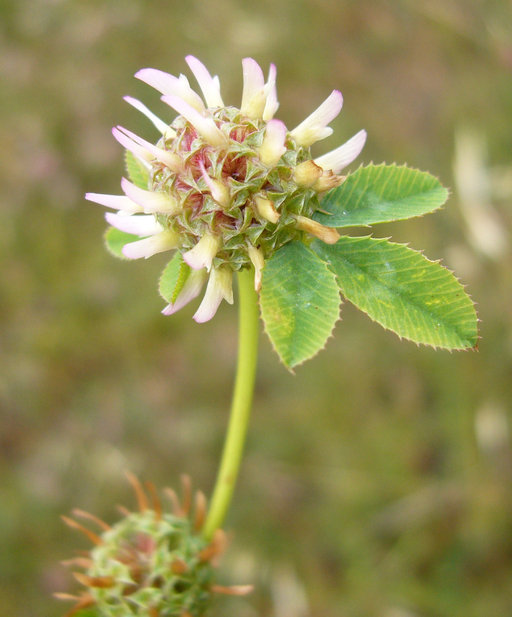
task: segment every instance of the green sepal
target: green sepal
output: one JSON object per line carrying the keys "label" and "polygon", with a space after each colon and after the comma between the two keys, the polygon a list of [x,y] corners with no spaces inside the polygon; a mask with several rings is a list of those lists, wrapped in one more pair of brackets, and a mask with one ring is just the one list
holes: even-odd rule
{"label": "green sepal", "polygon": [[266,262],[263,270],[260,297],[261,315],[268,335],[282,362],[291,369],[317,354],[325,345],[339,317],[340,299],[335,276],[318,256],[301,242],[290,242],[279,249]]}
{"label": "green sepal", "polygon": [[357,170],[348,176],[340,186],[326,193],[320,204],[320,211],[315,213],[314,220],[331,227],[362,226],[421,216],[442,206],[448,198],[448,192],[434,175],[401,165],[371,164]]}
{"label": "green sepal", "polygon": [[125,260],[129,259],[122,253],[122,248],[127,244],[134,241],[140,240],[139,236],[127,233],[119,230],[113,227],[108,227],[104,235],[104,239],[107,250],[114,256],[121,259]]}
{"label": "green sepal", "polygon": [[142,162],[138,160],[132,152],[128,150],[125,150],[125,165],[128,177],[137,187],[148,190],[149,182],[149,172]]}
{"label": "green sepal", "polygon": [[337,277],[341,293],[350,301],[382,326],[394,332],[399,336],[416,342],[446,349],[464,349],[476,347],[478,339],[477,318],[473,303],[453,274],[437,262],[433,262],[405,245],[392,243],[387,240],[368,237],[352,237],[342,236],[335,245],[327,245],[319,241],[312,243],[312,249],[328,263]]}
{"label": "green sepal", "polygon": [[159,292],[163,299],[170,303],[174,303],[185,284],[191,271],[190,266],[184,262],[180,253],[176,252],[174,256],[164,269],[159,280]]}

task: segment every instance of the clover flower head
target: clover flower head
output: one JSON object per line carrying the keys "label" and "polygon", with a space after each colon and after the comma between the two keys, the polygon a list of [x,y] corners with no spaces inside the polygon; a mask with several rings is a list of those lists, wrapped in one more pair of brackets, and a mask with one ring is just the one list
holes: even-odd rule
{"label": "clover flower head", "polygon": [[[120,506],[123,518],[112,526],[93,515],[78,509],[73,510],[74,518],[62,517],[67,526],[82,532],[94,545],[93,550],[63,563],[69,566],[81,568],[84,572],[74,572],[74,577],[86,590],[78,595],[63,593],[54,594],[58,599],[75,601],[74,607],[65,615],[69,617],[88,607],[94,607],[103,617],[198,617],[204,614],[215,594],[244,595],[253,590],[250,585],[222,586],[213,583],[214,569],[226,546],[226,535],[219,528],[209,541],[201,535],[206,512],[206,498],[198,490],[193,500],[189,476],[182,476],[183,494],[181,501],[172,489],[164,490],[172,505],[172,512],[165,512],[154,486],[148,482],[145,488],[133,474],[126,474],[136,493],[138,511],[132,512]],[[78,522],[77,518],[92,522],[101,530],[99,534]]]}
{"label": "clover flower head", "polygon": [[140,100],[128,96],[124,99],[148,118],[162,136],[154,145],[122,127],[113,128],[113,136],[126,150],[131,179],[121,179],[122,196],[88,193],[85,198],[114,210],[106,215],[107,222],[123,235],[122,256],[129,259],[147,258],[160,252],[175,251],[176,284],[162,313],[171,315],[198,296],[206,283],[206,293],[193,319],[203,323],[214,316],[222,299],[232,304],[232,273],[253,266],[255,290],[260,291],[264,262],[285,243],[313,236],[334,244],[340,236],[336,230],[313,221],[311,217],[319,207],[318,195],[337,186],[345,179],[339,172],[359,155],[367,138],[364,129],[333,151],[313,159],[309,146],[331,134],[330,122],[340,113],[343,100],[340,92],[335,89],[316,110],[291,131],[275,115],[279,106],[276,90],[276,67],[271,65],[266,78],[257,62],[250,58],[243,59],[243,90],[240,108],[224,105],[219,80],[195,57],[187,56],[186,60],[203,96],[194,91],[185,75],[176,76],[151,68],[141,69],[135,76],[161,93],[161,99],[179,115],[169,124],[152,113]]}

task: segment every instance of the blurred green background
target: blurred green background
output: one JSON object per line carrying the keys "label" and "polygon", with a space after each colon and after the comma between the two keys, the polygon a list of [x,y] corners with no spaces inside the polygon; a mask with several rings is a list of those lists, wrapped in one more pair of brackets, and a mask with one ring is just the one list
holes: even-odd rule
{"label": "blurred green background", "polygon": [[4,0],[0,3],[0,407],[0,604],[2,616],[58,616],[67,609],[50,595],[53,591],[77,589],[60,561],[88,546],[84,538],[64,527],[58,516],[77,506],[114,521],[116,503],[134,504],[123,470],[129,469],[161,486],[177,485],[182,471],[192,474],[196,486],[211,491],[227,417],[236,350],[236,308],[224,306],[213,322],[199,326],[191,320],[193,308],[166,319],[155,287],[166,256],[135,263],[117,262],[102,249],[103,208],[83,200],[84,191],[118,193],[123,153],[109,131],[119,123],[152,140],[158,137],[148,121],[121,99],[128,93],[173,119],[154,91],[132,77],[135,71],[145,66],[186,73],[185,54],[196,54],[221,79],[224,100],[238,105],[241,89],[241,58],[251,55],[265,68],[274,61],[278,68],[279,117],[292,128],[337,87],[345,94],[345,108],[333,124],[336,134],[316,147],[319,155],[366,127],[369,139],[360,161],[405,162],[438,175],[453,191],[447,206],[437,215],[377,228],[374,234],[408,242],[456,271],[478,304],[482,335],[479,352],[449,353],[418,347],[380,329],[348,304],[325,352],[290,375],[281,365],[263,336],[253,420],[241,479],[227,525],[234,537],[219,576],[224,584],[253,582],[257,589],[251,596],[219,605],[213,614],[242,617],[483,617],[512,615],[512,464],[510,414],[512,387],[512,258],[510,248],[512,185],[512,9],[504,0],[315,0],[108,1]]}

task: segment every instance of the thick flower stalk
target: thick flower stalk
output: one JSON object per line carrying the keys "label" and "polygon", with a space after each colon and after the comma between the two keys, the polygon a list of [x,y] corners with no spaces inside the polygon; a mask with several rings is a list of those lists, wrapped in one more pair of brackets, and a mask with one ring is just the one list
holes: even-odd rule
{"label": "thick flower stalk", "polygon": [[138,169],[138,181],[131,182],[123,177],[121,184],[124,195],[86,194],[87,199],[113,209],[105,217],[111,226],[131,235],[121,249],[125,258],[136,259],[175,249],[180,255],[180,278],[163,313],[171,315],[199,295],[206,283],[206,292],[193,318],[198,322],[205,322],[213,317],[222,300],[233,303],[232,280],[234,272],[253,267],[255,290],[260,290],[264,263],[280,248],[291,241],[314,235],[330,245],[339,239],[338,231],[311,219],[319,207],[318,195],[342,184],[341,170],[358,156],[365,143],[366,133],[361,131],[335,150],[313,160],[309,146],[333,133],[328,125],[342,109],[342,94],[336,90],[309,116],[291,131],[274,116],[278,108],[275,65],[271,65],[266,81],[259,65],[251,57],[243,60],[243,94],[240,108],[224,105],[217,76],[213,77],[197,58],[189,56],[185,59],[201,90],[202,97],[193,90],[184,74],[178,77],[150,68],[140,70],[135,76],[158,90],[163,99],[178,115],[170,125],[155,115],[140,101],[126,96],[126,101],[144,114],[162,134],[156,146],[122,127],[115,127],[112,134],[128,152],[131,161]]}
{"label": "thick flower stalk", "polygon": [[[101,617],[201,617],[210,605],[214,594],[243,595],[253,590],[250,585],[224,586],[214,584],[214,567],[226,546],[226,535],[218,528],[211,540],[205,539],[201,533],[206,514],[206,499],[198,490],[193,501],[189,477],[183,476],[183,496],[181,500],[171,488],[165,491],[173,510],[166,513],[153,485],[149,483],[144,487],[134,475],[127,474],[136,494],[139,511],[131,512],[122,507],[123,518],[112,526],[93,515],[78,509],[73,510],[74,518],[62,517],[67,525],[82,532],[94,545],[92,550],[64,563],[82,569],[73,575],[85,589],[78,595],[60,593],[54,594],[60,599],[74,601],[75,605],[65,616],[69,617],[88,607],[94,607]],[[96,526],[99,531],[93,531],[74,519],[82,519]]]}

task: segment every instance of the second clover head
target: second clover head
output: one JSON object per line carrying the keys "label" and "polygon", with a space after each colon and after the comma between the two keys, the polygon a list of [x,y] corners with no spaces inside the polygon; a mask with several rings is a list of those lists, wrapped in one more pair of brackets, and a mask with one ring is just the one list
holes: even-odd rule
{"label": "second clover head", "polygon": [[259,65],[251,57],[243,60],[243,94],[240,108],[224,105],[219,82],[196,57],[188,56],[186,61],[200,88],[202,97],[191,88],[185,74],[177,77],[155,69],[141,69],[135,76],[158,90],[163,99],[178,115],[169,125],[154,114],[140,101],[127,96],[125,100],[145,115],[162,135],[155,145],[122,127],[115,127],[112,134],[126,150],[131,180],[121,179],[123,195],[87,194],[85,198],[114,210],[106,214],[107,221],[113,228],[123,256],[131,260],[171,250],[177,253],[169,266],[175,285],[163,314],[172,314],[199,295],[206,283],[206,291],[193,319],[203,323],[214,316],[222,300],[233,302],[232,273],[253,266],[255,273],[254,287],[259,291],[263,264],[277,250],[289,242],[314,236],[329,244],[335,243],[339,236],[336,230],[312,220],[312,215],[319,207],[318,195],[339,185],[343,180],[339,172],[359,155],[367,138],[364,129],[335,150],[313,160],[309,146],[333,133],[328,125],[342,109],[342,94],[336,90],[310,115],[291,131],[274,116],[278,108],[275,65],[271,65],[266,80]]}

